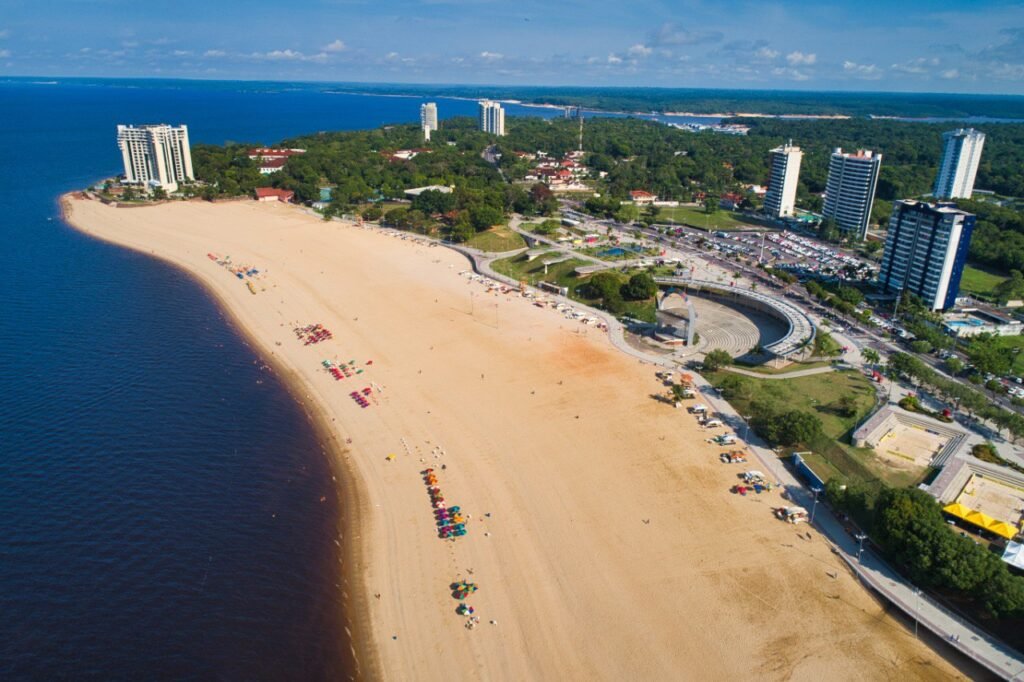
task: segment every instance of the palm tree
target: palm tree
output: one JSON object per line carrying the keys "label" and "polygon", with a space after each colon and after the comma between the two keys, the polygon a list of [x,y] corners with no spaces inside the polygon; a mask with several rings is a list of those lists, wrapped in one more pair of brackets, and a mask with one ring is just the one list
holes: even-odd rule
{"label": "palm tree", "polygon": [[875,349],[867,348],[862,351],[861,355],[868,363],[874,367],[876,367],[880,361],[880,357],[879,353]]}

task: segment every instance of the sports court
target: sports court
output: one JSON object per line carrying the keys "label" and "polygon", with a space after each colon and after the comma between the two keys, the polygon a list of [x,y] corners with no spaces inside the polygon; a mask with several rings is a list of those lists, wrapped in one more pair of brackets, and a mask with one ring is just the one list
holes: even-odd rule
{"label": "sports court", "polygon": [[976,474],[972,474],[957,498],[956,502],[968,508],[979,511],[999,521],[1003,521],[1019,527],[1024,507],[1024,489],[999,481]]}
{"label": "sports court", "polygon": [[923,467],[928,466],[936,454],[951,440],[950,436],[937,433],[915,424],[907,424],[897,420],[886,434],[882,436],[875,448],[876,453],[884,457]]}

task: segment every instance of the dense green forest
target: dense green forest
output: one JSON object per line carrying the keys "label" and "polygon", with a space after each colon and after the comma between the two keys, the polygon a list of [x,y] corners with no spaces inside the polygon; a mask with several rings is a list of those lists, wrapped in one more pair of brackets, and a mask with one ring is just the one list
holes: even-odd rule
{"label": "dense green forest", "polygon": [[927,117],[957,118],[984,117],[1024,119],[1024,97],[1004,95],[966,95],[931,93],[826,92],[634,87],[574,87],[439,85],[422,86],[401,84],[358,84],[340,88],[336,91],[414,95],[428,97],[443,97],[507,99],[531,103],[580,106],[596,110],[640,112],[686,112],[712,114],[736,112],[774,114]]}
{"label": "dense green forest", "polygon": [[[203,190],[208,197],[251,192],[256,186],[271,185],[294,190],[300,201],[316,200],[321,184],[334,185],[334,211],[345,211],[369,201],[403,198],[403,189],[435,183],[457,187],[452,199],[421,199],[413,214],[393,214],[394,224],[415,229],[431,229],[430,215],[445,214],[448,228],[460,225],[459,236],[470,235],[468,224],[482,225],[493,209],[502,213],[549,214],[556,208],[549,191],[525,183],[506,183],[497,170],[481,158],[481,152],[493,142],[501,154],[500,167],[511,181],[524,178],[531,165],[511,152],[542,150],[557,157],[578,147],[578,124],[568,119],[509,118],[507,137],[495,139],[476,130],[473,118],[448,119],[430,143],[424,143],[417,125],[396,125],[368,131],[322,133],[285,140],[280,145],[309,149],[307,154],[290,159],[281,172],[264,177],[244,154],[248,146],[195,145],[193,155],[198,178],[214,185]],[[894,200],[919,196],[930,192],[948,125],[875,120],[755,120],[747,136],[689,132],[654,122],[627,118],[595,118],[585,121],[584,138],[585,161],[593,174],[606,173],[604,179],[591,181],[611,208],[635,189],[645,189],[665,198],[691,201],[703,193],[712,196],[768,181],[768,150],[790,139],[805,151],[798,190],[798,205],[809,210],[820,210],[830,154],[834,147],[871,149],[884,155],[872,221],[885,225]],[[1005,272],[1024,269],[1024,217],[1019,210],[976,199],[961,205],[979,216],[970,256],[973,262]],[[1024,124],[991,124],[978,127],[988,135],[976,186],[1008,196],[1024,197]],[[388,155],[396,150],[415,146],[432,150],[405,161],[395,161]]]}

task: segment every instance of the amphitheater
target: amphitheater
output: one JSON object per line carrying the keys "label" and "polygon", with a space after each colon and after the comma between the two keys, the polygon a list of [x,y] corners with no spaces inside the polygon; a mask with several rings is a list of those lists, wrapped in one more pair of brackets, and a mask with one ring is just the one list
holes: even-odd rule
{"label": "amphitheater", "polygon": [[[677,335],[684,338],[688,335],[689,316],[695,313],[697,338],[692,350],[697,353],[705,353],[714,349],[726,350],[731,356],[763,361],[772,358],[794,358],[808,351],[815,334],[814,324],[799,308],[782,299],[753,291],[708,281],[679,278],[656,278],[656,282],[663,287],[670,287],[659,302],[659,323],[676,324],[678,329]],[[765,352],[756,358],[750,352],[757,346]]]}

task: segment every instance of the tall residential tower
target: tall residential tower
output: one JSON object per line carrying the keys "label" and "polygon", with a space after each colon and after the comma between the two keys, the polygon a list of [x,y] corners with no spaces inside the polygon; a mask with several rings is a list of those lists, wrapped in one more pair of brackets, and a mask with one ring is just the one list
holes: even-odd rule
{"label": "tall residential tower", "polygon": [[863,240],[866,236],[882,159],[882,155],[861,149],[853,154],[843,152],[841,148],[836,148],[831,156],[823,212],[824,217],[833,219],[837,227],[846,235],[857,240]]}
{"label": "tall residential tower", "polygon": [[973,191],[975,179],[986,135],[976,130],[963,128],[943,133],[944,147],[942,159],[933,190],[934,198],[941,199],[971,198]]}
{"label": "tall residential tower", "polygon": [[500,136],[505,135],[505,112],[502,106],[497,102],[489,100],[481,100],[479,104],[480,129],[484,132]]}
{"label": "tall residential tower", "polygon": [[178,183],[194,180],[188,133],[186,125],[175,127],[165,124],[137,126],[117,125],[117,139],[123,158],[126,181],[132,184],[141,184],[151,187],[159,187],[170,193],[178,189]]}
{"label": "tall residential tower", "polygon": [[769,155],[770,176],[764,202],[764,209],[767,214],[775,218],[789,217],[794,215],[796,193],[799,174],[803,153],[800,148],[792,145],[791,141],[785,145],[770,150]]}
{"label": "tall residential tower", "polygon": [[436,103],[429,102],[421,105],[420,111],[421,123],[421,127],[426,141],[430,140],[432,131],[438,130],[438,120],[437,107]]}
{"label": "tall residential tower", "polygon": [[953,307],[957,296],[975,222],[975,215],[957,209],[953,204],[933,204],[908,200],[894,203],[879,275],[879,283],[889,290],[900,293],[908,291],[918,295],[932,310],[943,310]]}

